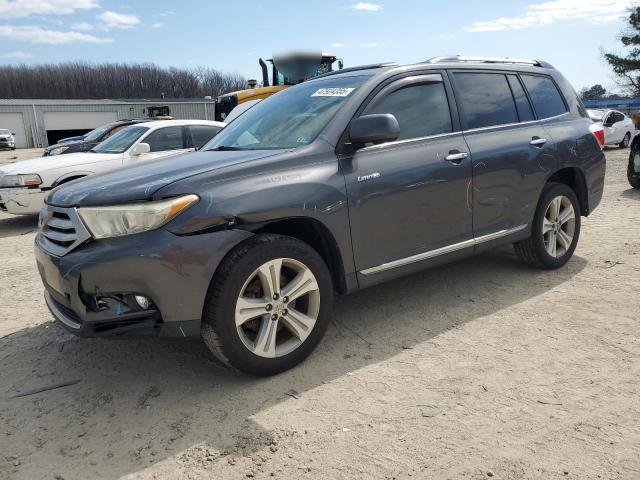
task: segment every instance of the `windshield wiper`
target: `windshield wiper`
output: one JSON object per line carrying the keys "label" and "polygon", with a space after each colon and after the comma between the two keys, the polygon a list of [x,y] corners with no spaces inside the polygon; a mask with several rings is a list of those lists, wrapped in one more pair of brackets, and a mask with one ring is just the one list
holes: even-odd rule
{"label": "windshield wiper", "polygon": [[244,150],[246,149],[242,147],[238,147],[221,145],[209,151],[235,151]]}

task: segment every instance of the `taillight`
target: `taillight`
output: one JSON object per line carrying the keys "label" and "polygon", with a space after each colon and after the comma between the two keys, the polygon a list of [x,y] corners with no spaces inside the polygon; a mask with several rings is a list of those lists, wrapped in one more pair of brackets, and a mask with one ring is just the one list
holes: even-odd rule
{"label": "taillight", "polygon": [[605,144],[604,128],[603,128],[602,124],[597,123],[593,123],[595,124],[590,125],[590,130],[591,132],[597,140],[601,148],[603,148]]}

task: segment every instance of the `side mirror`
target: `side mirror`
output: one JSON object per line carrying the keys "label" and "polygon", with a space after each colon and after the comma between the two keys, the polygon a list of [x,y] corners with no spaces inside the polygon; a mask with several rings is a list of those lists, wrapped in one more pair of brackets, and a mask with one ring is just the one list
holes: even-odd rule
{"label": "side mirror", "polygon": [[393,114],[371,114],[359,117],[352,122],[349,132],[350,141],[354,144],[365,144],[370,143],[377,144],[396,140],[400,134],[400,128],[397,120]]}
{"label": "side mirror", "polygon": [[150,145],[147,143],[139,143],[133,147],[130,153],[131,156],[139,156],[150,152]]}
{"label": "side mirror", "polygon": [[12,136],[16,136],[17,134],[14,132],[11,133]]}

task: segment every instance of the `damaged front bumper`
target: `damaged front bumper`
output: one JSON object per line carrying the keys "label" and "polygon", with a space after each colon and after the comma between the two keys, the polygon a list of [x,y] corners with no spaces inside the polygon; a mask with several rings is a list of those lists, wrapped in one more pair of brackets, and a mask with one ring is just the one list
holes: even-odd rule
{"label": "damaged front bumper", "polygon": [[0,211],[16,215],[31,215],[38,214],[44,203],[44,200],[48,192],[40,190],[39,188],[0,188]]}
{"label": "damaged front bumper", "polygon": [[[162,229],[150,232],[96,241],[90,240],[62,256],[54,255],[46,250],[46,241],[40,232],[36,237],[35,254],[37,266],[45,288],[45,300],[53,316],[69,331],[77,336],[136,337],[146,336],[183,337],[198,335],[200,331],[200,322],[210,281],[220,261],[233,246],[250,236],[249,231],[231,230],[186,236],[179,236]],[[148,308],[141,308],[134,300],[136,295],[149,299]]]}

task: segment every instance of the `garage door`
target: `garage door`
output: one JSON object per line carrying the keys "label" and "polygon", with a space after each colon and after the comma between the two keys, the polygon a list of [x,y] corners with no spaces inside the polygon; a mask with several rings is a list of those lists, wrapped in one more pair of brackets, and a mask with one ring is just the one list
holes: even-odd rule
{"label": "garage door", "polygon": [[15,134],[16,148],[26,148],[27,144],[27,136],[26,138],[22,114],[20,113],[0,113],[0,128],[4,129],[4,128],[8,129]]}
{"label": "garage door", "polygon": [[64,138],[73,137],[86,134],[91,130],[95,128],[112,122],[117,119],[117,112],[44,112],[44,121],[47,141],[48,145],[54,144]]}

